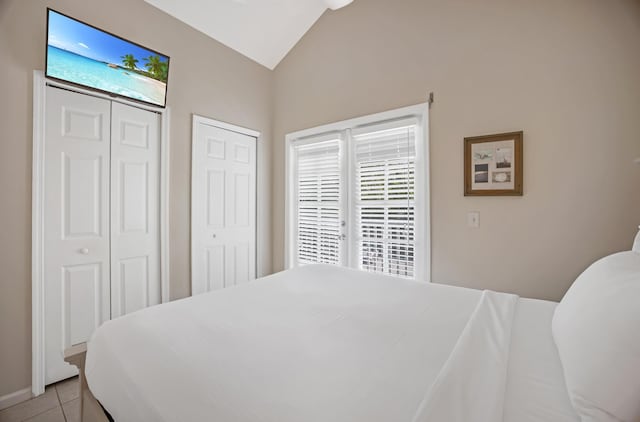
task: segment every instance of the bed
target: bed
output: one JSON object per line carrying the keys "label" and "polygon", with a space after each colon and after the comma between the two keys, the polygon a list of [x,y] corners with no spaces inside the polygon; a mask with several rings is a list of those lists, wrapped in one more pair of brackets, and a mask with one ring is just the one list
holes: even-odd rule
{"label": "bed", "polygon": [[302,421],[368,422],[385,421],[501,421],[510,422],[549,421],[581,421],[568,390],[560,354],[552,332],[552,319],[558,303],[520,298],[514,295],[407,280],[324,265],[315,265],[292,269],[246,284],[153,307],[107,322],[97,330],[89,343],[84,370],[89,390],[115,421],[256,421],[273,422]]}

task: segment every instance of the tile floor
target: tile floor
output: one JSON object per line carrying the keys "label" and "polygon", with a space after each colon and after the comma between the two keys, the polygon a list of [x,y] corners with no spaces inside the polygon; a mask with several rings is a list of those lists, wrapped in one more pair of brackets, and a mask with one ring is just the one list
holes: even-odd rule
{"label": "tile floor", "polygon": [[79,381],[78,383],[78,376],[47,387],[44,394],[35,398],[0,411],[0,422],[16,422],[20,421],[37,422],[80,422],[80,416]]}

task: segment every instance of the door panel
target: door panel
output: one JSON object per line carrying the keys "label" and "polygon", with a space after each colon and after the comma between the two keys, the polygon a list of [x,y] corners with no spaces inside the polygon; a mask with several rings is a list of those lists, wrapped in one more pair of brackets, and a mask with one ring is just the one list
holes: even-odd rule
{"label": "door panel", "polygon": [[226,265],[225,258],[225,249],[224,245],[217,245],[212,247],[206,248],[206,290],[209,291],[224,288],[225,286],[225,269]]}
{"label": "door panel", "polygon": [[86,341],[101,322],[102,306],[100,299],[100,293],[105,282],[102,277],[101,263],[94,263],[64,267],[63,302],[64,313],[63,318],[63,349]]}
{"label": "door panel", "polygon": [[46,87],[45,153],[45,187],[44,240],[45,330],[45,383],[49,384],[76,374],[78,370],[63,361],[63,350],[72,345],[87,341],[95,328],[110,318],[109,270],[109,177],[110,101],[51,87]]}
{"label": "door panel", "polygon": [[250,247],[249,243],[241,243],[234,246],[234,255],[235,273],[235,277],[234,284],[242,283],[248,281],[250,276],[249,271],[250,263],[249,265],[250,255]]}
{"label": "door panel", "polygon": [[159,114],[114,102],[112,106],[111,128],[112,133],[111,148],[111,270],[111,313],[114,318],[161,302],[159,226],[159,167],[160,147]]}
{"label": "door panel", "polygon": [[219,159],[224,160],[226,159],[226,154],[225,141],[219,139],[211,138],[207,138],[207,154],[209,158]]}
{"label": "door panel", "polygon": [[255,279],[256,265],[256,138],[220,128],[200,121],[194,123],[192,177],[192,293],[196,294],[226,287]]}
{"label": "door panel", "polygon": [[120,284],[119,288],[120,292],[120,306],[124,314],[129,313],[149,306],[149,285],[150,281],[148,275],[148,256],[144,256],[120,260],[120,276],[119,280]]}
{"label": "door panel", "polygon": [[234,176],[234,188],[232,193],[235,199],[232,204],[230,200],[228,205],[233,205],[230,211],[230,215],[233,215],[234,220],[233,225],[237,227],[249,227],[251,223],[250,220],[251,190],[251,175],[247,173],[236,173]]}
{"label": "door panel", "polygon": [[65,239],[75,238],[101,237],[101,222],[105,218],[100,202],[101,183],[103,177],[102,173],[103,169],[101,156],[77,154],[70,152],[62,152],[63,162],[62,168],[63,176],[62,193],[63,197],[62,208]]}
{"label": "door panel", "polygon": [[120,234],[127,234],[136,232],[143,233],[147,233],[148,227],[149,190],[148,175],[148,162],[129,162],[121,159],[119,176],[120,184],[119,188],[120,198],[120,208],[118,211],[118,217],[121,223],[120,228]]}
{"label": "door panel", "polygon": [[249,164],[250,160],[250,151],[248,146],[244,145],[238,145],[236,144],[234,149],[235,153],[235,161],[239,163]]}
{"label": "door panel", "polygon": [[101,110],[93,111],[81,109],[71,106],[66,106],[62,105],[61,108],[63,115],[63,119],[62,130],[64,138],[75,138],[82,141],[98,141],[102,142],[106,140],[103,135],[104,125],[109,123],[108,116],[105,120],[105,115]]}
{"label": "door panel", "polygon": [[220,228],[224,227],[225,206],[225,202],[218,199],[225,197],[225,170],[213,169],[208,171],[208,185],[206,201],[207,207],[207,223],[210,228]]}
{"label": "door panel", "polygon": [[122,145],[147,149],[149,148],[149,125],[145,122],[140,122],[128,121],[124,119],[120,121],[120,141]]}

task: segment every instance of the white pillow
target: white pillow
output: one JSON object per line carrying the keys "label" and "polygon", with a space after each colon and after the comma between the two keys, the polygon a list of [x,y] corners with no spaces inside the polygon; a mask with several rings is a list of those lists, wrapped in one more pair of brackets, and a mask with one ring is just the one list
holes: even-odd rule
{"label": "white pillow", "polygon": [[640,253],[640,231],[639,231],[634,240],[634,243],[632,249],[635,253],[636,252]]}
{"label": "white pillow", "polygon": [[552,323],[553,334],[559,353],[570,398],[574,408],[583,421],[615,421],[640,422],[640,253],[629,251],[608,256],[594,263],[579,276],[556,308]]}

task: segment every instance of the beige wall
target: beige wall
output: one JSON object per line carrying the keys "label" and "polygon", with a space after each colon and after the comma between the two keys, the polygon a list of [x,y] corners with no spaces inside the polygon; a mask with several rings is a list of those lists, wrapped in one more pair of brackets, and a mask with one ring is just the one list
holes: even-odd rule
{"label": "beige wall", "polygon": [[0,0],[0,195],[2,199],[0,207],[0,397],[31,385],[31,242],[31,195],[32,71],[44,67],[46,7],[48,6],[172,56],[167,104],[171,107],[171,207],[170,211],[171,269],[171,298],[179,298],[190,294],[189,247],[191,113],[196,113],[261,131],[266,135],[259,145],[259,247],[263,252],[259,259],[259,267],[264,274],[270,272],[270,177],[272,72],[227,48],[143,2],[139,0],[80,1],[76,0]]}
{"label": "beige wall", "polygon": [[[400,0],[358,0],[339,12],[327,12],[275,70],[274,171],[273,225],[274,241],[274,270],[283,268],[284,135],[292,131],[425,101],[428,91],[436,93],[431,115],[432,280],[470,287],[508,291],[535,298],[560,299],[576,275],[598,256],[629,248],[640,221],[640,166],[632,165],[632,158],[640,156],[640,3],[636,1],[564,0]],[[525,130],[524,197],[464,198],[462,137],[518,130]],[[466,212],[480,211],[481,228],[466,228]]]}

